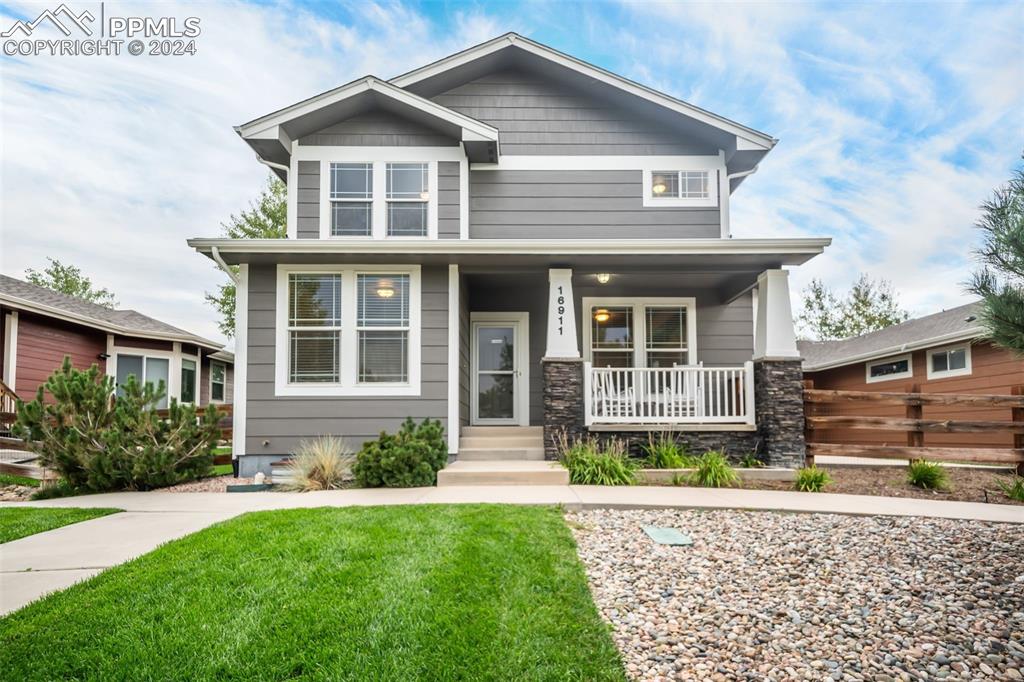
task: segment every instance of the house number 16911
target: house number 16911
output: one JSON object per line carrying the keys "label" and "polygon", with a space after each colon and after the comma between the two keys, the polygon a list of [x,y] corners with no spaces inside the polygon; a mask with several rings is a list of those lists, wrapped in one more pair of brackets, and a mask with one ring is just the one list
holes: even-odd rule
{"label": "house number 16911", "polygon": [[564,323],[565,303],[565,298],[563,294],[563,287],[559,285],[558,290],[557,304],[558,320],[559,325],[558,330],[559,337],[560,336],[564,335],[563,327]]}

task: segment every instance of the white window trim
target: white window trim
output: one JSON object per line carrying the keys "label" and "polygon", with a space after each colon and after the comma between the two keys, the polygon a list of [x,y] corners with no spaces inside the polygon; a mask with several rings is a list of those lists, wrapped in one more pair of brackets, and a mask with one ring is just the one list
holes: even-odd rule
{"label": "white window trim", "polygon": [[[656,161],[652,166],[649,162],[642,170],[643,183],[642,187],[643,207],[718,207],[719,186],[718,169],[710,167],[702,167],[694,168],[682,167],[678,164],[660,164]],[[693,171],[704,171],[708,173],[708,196],[704,198],[664,197],[655,197],[652,193],[652,178],[654,173],[661,171],[674,171],[678,172]]]}
{"label": "white window trim", "polygon": [[[312,265],[277,265],[275,320],[275,396],[419,396],[421,391],[421,270],[420,265],[340,265],[334,264]],[[342,279],[341,368],[341,381],[337,383],[292,383],[288,381],[289,352],[288,335],[288,276],[295,273],[308,274],[340,274]],[[409,294],[410,298],[408,340],[408,382],[399,383],[357,384],[357,289],[356,282],[358,274],[408,274],[410,283]]]}
{"label": "white window trim", "polygon": [[[926,365],[927,377],[929,380],[951,378],[961,376],[966,376],[972,374],[971,343],[960,343],[937,348],[929,349],[926,353]],[[933,371],[932,366],[932,356],[936,354],[956,350],[963,349],[965,353],[965,367],[960,369],[941,371]]]}
{"label": "white window trim", "polygon": [[633,306],[634,342],[633,346],[634,360],[634,367],[639,368],[646,367],[646,316],[644,311],[647,306],[662,307],[685,307],[687,316],[687,344],[688,366],[698,365],[697,348],[697,326],[696,299],[692,297],[582,297],[583,347],[584,361],[593,362],[592,353],[592,325],[591,312],[594,307],[616,307]]}
{"label": "white window trim", "polygon": [[[227,378],[227,365],[226,361],[210,359],[210,368],[208,380],[208,387],[209,403],[214,404],[226,404],[227,390],[228,383]],[[223,393],[224,397],[223,399],[215,400],[213,397],[213,364],[220,364],[224,369],[224,382],[223,380],[224,389]]]}
{"label": "white window trim", "polygon": [[[912,353],[895,356],[891,356],[865,363],[865,379],[867,383],[876,383],[904,379],[913,377],[913,362]],[[908,366],[908,371],[904,372],[876,377],[871,377],[871,368],[877,365],[900,361],[906,359]]]}
{"label": "white window trim", "polygon": [[[199,392],[201,372],[199,356],[181,352],[181,343],[175,342],[171,351],[132,347],[128,346],[108,345],[108,353],[114,360],[115,373],[110,375],[116,378],[116,368],[117,358],[119,354],[165,359],[169,359],[168,378],[166,388],[168,404],[172,398],[183,404],[198,405],[200,397]],[[194,402],[182,403],[181,398],[181,372],[183,358],[196,363],[196,394]],[[145,375],[145,360],[142,368]],[[145,377],[141,377],[144,382]]]}
{"label": "white window trim", "polygon": [[[438,228],[438,162],[433,160],[411,159],[372,161],[365,159],[334,159],[320,161],[320,238],[326,240],[366,240],[366,236],[354,235],[336,236],[331,233],[330,165],[334,163],[366,163],[372,165],[373,190],[371,204],[371,238],[375,240],[408,241],[436,240]],[[387,199],[387,165],[394,163],[424,163],[428,166],[427,236],[387,236],[387,206],[389,202],[402,200]]]}

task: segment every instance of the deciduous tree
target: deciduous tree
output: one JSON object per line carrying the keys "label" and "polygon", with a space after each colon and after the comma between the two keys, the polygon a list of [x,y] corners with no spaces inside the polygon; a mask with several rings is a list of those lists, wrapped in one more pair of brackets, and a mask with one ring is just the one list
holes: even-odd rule
{"label": "deciduous tree", "polygon": [[848,338],[884,328],[908,320],[909,314],[900,305],[890,282],[881,279],[876,282],[863,273],[845,296],[838,296],[820,280],[814,279],[803,292],[803,308],[797,317],[798,326],[802,337],[817,340],[828,340]]}

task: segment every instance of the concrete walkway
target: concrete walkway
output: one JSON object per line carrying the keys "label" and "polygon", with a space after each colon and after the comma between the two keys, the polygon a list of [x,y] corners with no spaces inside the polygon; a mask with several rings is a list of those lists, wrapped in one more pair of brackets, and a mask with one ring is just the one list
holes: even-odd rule
{"label": "concrete walkway", "polygon": [[524,486],[457,486],[440,488],[367,489],[306,493],[116,493],[4,505],[42,507],[113,507],[126,512],[82,522],[0,545],[0,614],[8,613],[54,590],[63,589],[102,570],[155,549],[159,545],[249,511],[336,506],[465,503],[560,504],[568,508],[719,508],[870,515],[916,516],[1024,524],[1024,507],[1018,506],[832,494],[672,487]]}

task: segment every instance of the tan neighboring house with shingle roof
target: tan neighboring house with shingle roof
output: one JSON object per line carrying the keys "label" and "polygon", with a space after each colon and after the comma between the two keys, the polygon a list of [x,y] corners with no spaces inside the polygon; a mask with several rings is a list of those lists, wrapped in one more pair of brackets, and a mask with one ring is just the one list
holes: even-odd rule
{"label": "tan neighboring house with shingle roof", "polygon": [[2,354],[2,381],[22,399],[31,399],[50,374],[62,364],[64,357],[70,357],[74,366],[83,370],[94,363],[120,384],[132,373],[146,382],[164,381],[167,388],[166,403],[171,396],[181,402],[201,405],[231,402],[234,357],[218,343],[132,310],[111,309],[0,274],[0,346]]}
{"label": "tan neighboring house with shingle roof", "polygon": [[[979,317],[980,303],[974,302],[849,339],[822,342],[799,341],[798,346],[803,358],[804,374],[819,389],[889,392],[907,392],[1009,395],[1014,386],[1024,386],[1024,359],[986,341]],[[1012,447],[1012,434],[941,434],[928,433],[926,445]],[[832,430],[821,435],[821,441],[877,445],[904,443],[905,433],[858,430]],[[931,419],[1008,420],[1007,409],[948,407],[925,407],[925,417]],[[843,405],[843,414],[869,414],[879,416],[904,417],[903,407],[862,407]]]}

